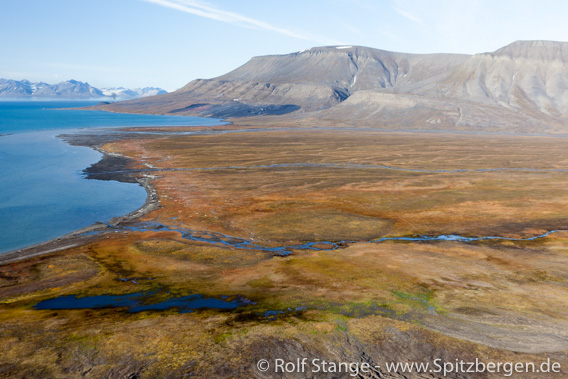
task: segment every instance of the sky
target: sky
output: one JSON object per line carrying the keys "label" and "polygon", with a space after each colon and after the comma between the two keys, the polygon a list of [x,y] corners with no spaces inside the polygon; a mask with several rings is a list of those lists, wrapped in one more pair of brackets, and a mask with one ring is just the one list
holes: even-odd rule
{"label": "sky", "polygon": [[0,78],[46,82],[51,84],[70,79],[85,81],[99,88],[122,86],[131,88],[153,86],[174,90],[197,78],[210,78],[221,75],[245,63],[253,56],[272,54],[285,54],[317,46],[332,45],[359,45],[393,51],[415,53],[461,53],[472,54],[493,51],[517,40],[545,40],[568,41],[568,1],[558,0],[298,0],[277,1],[257,0],[0,0]]}

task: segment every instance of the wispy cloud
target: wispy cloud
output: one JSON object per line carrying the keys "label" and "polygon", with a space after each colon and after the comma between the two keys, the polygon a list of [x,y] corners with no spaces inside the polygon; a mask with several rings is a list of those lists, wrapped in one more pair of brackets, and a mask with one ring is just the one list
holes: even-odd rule
{"label": "wispy cloud", "polygon": [[395,6],[391,8],[397,13],[403,17],[420,26],[420,27],[425,28],[426,26],[424,22],[420,17],[413,14],[405,10]]}
{"label": "wispy cloud", "polygon": [[198,16],[232,24],[247,28],[265,30],[281,34],[289,37],[316,42],[328,45],[333,45],[342,44],[341,42],[327,39],[278,27],[269,23],[239,14],[218,9],[199,1],[191,0],[143,0],[143,1],[155,4]]}

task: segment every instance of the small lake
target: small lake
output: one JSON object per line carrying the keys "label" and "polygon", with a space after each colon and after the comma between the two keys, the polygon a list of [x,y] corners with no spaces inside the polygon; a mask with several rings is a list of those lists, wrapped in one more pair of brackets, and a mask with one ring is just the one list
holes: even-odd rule
{"label": "small lake", "polygon": [[121,295],[105,295],[81,297],[77,297],[74,295],[59,297],[42,301],[34,306],[35,309],[42,310],[85,309],[120,308],[126,308],[129,312],[134,313],[146,311],[162,311],[171,309],[175,309],[180,313],[188,313],[198,310],[212,309],[215,310],[232,310],[252,303],[244,297],[237,296],[230,297],[226,296],[218,297],[210,297],[199,294],[193,294],[185,296],[175,297],[171,297],[161,301],[154,299],[155,293],[150,293],[140,292]]}
{"label": "small lake", "polygon": [[147,192],[140,185],[113,181],[86,180],[81,171],[101,159],[102,155],[93,149],[68,145],[56,136],[61,132],[69,133],[79,128],[112,127],[177,126],[211,126],[224,124],[221,120],[195,117],[122,114],[98,111],[62,110],[58,108],[81,107],[97,104],[94,102],[74,101],[70,102],[54,101],[0,101],[0,180],[0,253],[11,251],[58,237],[98,222],[104,222],[135,210],[144,204]]}

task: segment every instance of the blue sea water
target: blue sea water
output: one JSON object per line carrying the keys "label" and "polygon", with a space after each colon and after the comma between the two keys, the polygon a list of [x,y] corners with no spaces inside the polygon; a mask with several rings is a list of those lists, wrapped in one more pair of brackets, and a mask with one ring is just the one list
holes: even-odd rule
{"label": "blue sea water", "polygon": [[0,101],[0,134],[7,134],[46,130],[103,127],[158,126],[180,126],[197,125],[212,126],[221,124],[221,120],[195,117],[151,115],[125,114],[86,110],[68,110],[63,108],[83,107],[97,104],[99,102],[75,101]]}
{"label": "blue sea water", "polygon": [[94,223],[107,221],[111,218],[131,212],[145,204],[146,194],[144,188],[137,184],[85,179],[81,171],[102,158],[99,152],[86,147],[70,146],[56,136],[62,132],[69,133],[78,128],[140,126],[177,126],[200,125],[210,126],[222,124],[221,120],[192,117],[119,114],[97,111],[63,110],[58,108],[80,107],[96,103],[92,102],[31,101],[27,102],[0,101],[0,253],[10,251],[58,237]]}

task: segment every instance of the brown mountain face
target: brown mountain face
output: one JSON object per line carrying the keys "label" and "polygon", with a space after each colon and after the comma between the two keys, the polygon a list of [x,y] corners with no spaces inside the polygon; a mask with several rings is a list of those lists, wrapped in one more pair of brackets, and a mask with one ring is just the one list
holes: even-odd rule
{"label": "brown mountain face", "polygon": [[208,116],[228,118],[287,114],[286,119],[310,122],[322,121],[339,125],[368,126],[395,129],[425,129],[491,131],[514,133],[568,133],[568,43],[545,41],[518,41],[491,53],[476,54],[472,56],[451,54],[407,54],[354,46],[320,47],[285,55],[255,57],[242,66],[220,77],[206,80],[195,80],[171,94],[107,105],[101,108],[115,111]]}

